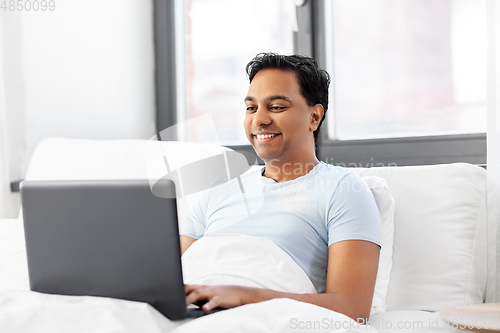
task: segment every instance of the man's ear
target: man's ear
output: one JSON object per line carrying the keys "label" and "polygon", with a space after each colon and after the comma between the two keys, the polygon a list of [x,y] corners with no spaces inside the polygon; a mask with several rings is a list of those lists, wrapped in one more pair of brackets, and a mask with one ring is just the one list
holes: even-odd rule
{"label": "man's ear", "polygon": [[311,109],[311,114],[310,129],[311,131],[315,131],[318,127],[321,120],[324,114],[324,110],[322,105],[320,104],[315,104]]}

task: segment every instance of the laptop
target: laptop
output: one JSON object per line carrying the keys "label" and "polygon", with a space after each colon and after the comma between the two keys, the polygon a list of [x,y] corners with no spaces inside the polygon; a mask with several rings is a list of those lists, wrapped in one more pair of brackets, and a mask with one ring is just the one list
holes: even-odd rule
{"label": "laptop", "polygon": [[204,315],[212,312],[186,308],[182,269],[174,182],[161,179],[154,187],[170,199],[153,196],[148,180],[99,180],[95,181],[23,181],[20,187],[22,201],[30,287],[34,291],[52,294],[101,296],[136,301],[147,302],[171,320],[177,320]]}

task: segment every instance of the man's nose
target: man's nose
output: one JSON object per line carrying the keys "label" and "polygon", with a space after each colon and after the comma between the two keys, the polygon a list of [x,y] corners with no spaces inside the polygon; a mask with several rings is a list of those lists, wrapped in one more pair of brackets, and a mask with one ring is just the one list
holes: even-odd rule
{"label": "man's nose", "polygon": [[252,121],[253,126],[258,127],[266,126],[271,124],[272,120],[269,114],[265,108],[259,107],[258,107],[253,117],[253,123]]}

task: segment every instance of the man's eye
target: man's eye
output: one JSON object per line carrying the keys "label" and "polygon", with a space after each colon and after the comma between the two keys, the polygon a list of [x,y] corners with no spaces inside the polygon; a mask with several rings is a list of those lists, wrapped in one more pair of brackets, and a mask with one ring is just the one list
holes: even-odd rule
{"label": "man's eye", "polygon": [[284,111],[282,110],[286,109],[286,107],[278,106],[272,106],[271,105],[270,110],[275,111]]}
{"label": "man's eye", "polygon": [[247,106],[246,109],[247,112],[253,112],[257,109],[256,108],[251,106]]}

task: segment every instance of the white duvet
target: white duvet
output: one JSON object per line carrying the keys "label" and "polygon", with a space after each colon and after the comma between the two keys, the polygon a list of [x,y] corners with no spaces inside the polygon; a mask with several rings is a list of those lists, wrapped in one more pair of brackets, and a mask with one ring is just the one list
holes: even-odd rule
{"label": "white duvet", "polygon": [[[361,326],[346,316],[317,306],[288,299],[277,299],[261,303],[245,305],[193,320],[173,322],[163,316],[148,304],[107,298],[85,296],[81,297],[42,294],[28,290],[26,260],[22,222],[17,220],[0,220],[0,332],[75,332],[209,332],[312,332],[311,328],[318,328],[326,332],[369,332],[374,330]],[[292,259],[273,244],[264,240],[248,236],[220,237],[214,236],[195,243],[185,254],[183,258],[186,282],[193,283],[228,283],[263,287],[292,292],[314,292],[314,288],[304,272],[295,263]],[[224,267],[222,275],[215,269],[218,265]],[[224,251],[231,249],[227,256],[221,256]],[[200,261],[199,252],[206,254]],[[252,251],[242,250],[252,247]]]}
{"label": "white duvet", "polygon": [[306,274],[296,263],[292,258],[271,241],[263,238],[244,235],[228,234],[209,234],[192,244],[182,257],[183,275],[185,284],[226,285],[236,285],[269,289],[293,293],[316,293],[314,286]]}
{"label": "white duvet", "polygon": [[[394,332],[419,330],[398,329],[396,325],[410,325],[418,320],[426,332],[433,332],[426,327],[439,323],[438,332],[448,331],[438,319],[437,314],[420,311],[397,311],[376,315],[371,319],[376,329],[359,325],[344,315],[313,305],[288,299],[277,299],[227,310],[197,319],[178,322],[171,322],[148,304],[107,298],[49,295],[29,291],[22,221],[14,220],[0,220],[0,332],[23,333],[39,332],[56,333],[120,332],[124,333],[141,332],[159,333],[168,332],[320,332]],[[215,262],[208,260],[200,263],[197,253],[206,249],[202,242],[192,246],[183,258],[186,282],[195,283],[202,282],[207,284],[225,281],[234,284],[265,287],[292,292],[308,292],[313,287],[303,271],[285,254],[258,239],[252,244],[248,239],[240,243],[240,248],[252,246],[252,251],[237,252],[239,237],[228,238],[222,243],[215,237],[206,237],[206,245],[212,249],[204,253],[207,258],[221,258]],[[217,274],[215,267],[224,263],[227,275],[209,274],[210,270]],[[234,248],[227,257],[216,257],[225,248]],[[258,255],[262,257],[259,273],[253,270]],[[273,280],[272,275],[278,275],[281,279]],[[200,270],[201,265],[208,265],[204,271]],[[219,242],[218,247],[212,242]]]}
{"label": "white duvet", "polygon": [[[205,236],[191,245],[182,258],[184,281],[187,284],[224,285],[237,285],[264,288],[293,293],[316,293],[314,286],[306,274],[295,262],[292,258],[271,241],[261,238],[243,235],[218,234]],[[313,305],[288,299],[275,299],[269,301],[241,306],[197,319],[181,325],[173,332],[286,332],[309,331],[342,332],[371,331],[370,329],[358,324],[347,316]]]}

